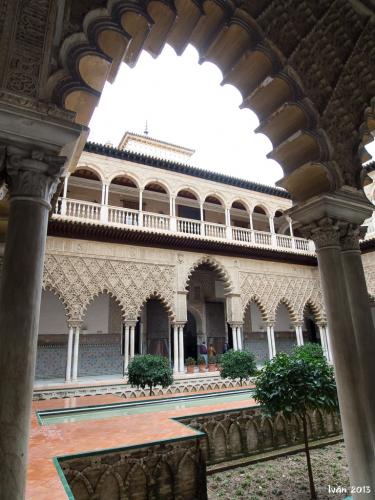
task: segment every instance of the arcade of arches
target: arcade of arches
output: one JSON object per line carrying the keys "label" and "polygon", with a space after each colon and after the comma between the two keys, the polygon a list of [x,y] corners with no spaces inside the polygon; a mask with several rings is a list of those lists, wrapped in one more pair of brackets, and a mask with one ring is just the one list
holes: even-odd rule
{"label": "arcade of arches", "polygon": [[[2,268],[0,299],[1,346],[0,353],[0,423],[1,427],[0,490],[5,498],[24,498],[28,434],[36,353],[45,246],[50,203],[55,192],[62,188],[61,176],[74,169],[88,134],[86,128],[106,80],[113,80],[121,62],[134,66],[141,51],[146,50],[156,57],[168,41],[180,54],[189,42],[196,47],[202,61],[211,61],[221,69],[224,83],[232,84],[242,93],[244,106],[254,110],[261,122],[257,130],[269,136],[273,148],[269,156],[280,163],[285,174],[280,183],[291,195],[295,206],[287,213],[300,228],[302,236],[311,238],[315,244],[331,342],[352,485],[370,485],[372,493],[366,498],[375,498],[375,392],[373,388],[375,348],[374,330],[359,247],[360,224],[371,215],[372,207],[364,195],[363,186],[369,181],[361,163],[368,158],[365,145],[373,139],[374,119],[375,69],[374,4],[372,0],[301,1],[297,0],[156,0],[141,2],[125,0],[68,1],[40,0],[1,0],[0,5],[0,175],[7,187],[1,186],[1,231],[6,242]],[[177,297],[161,297],[168,314],[173,314],[173,301],[179,305],[174,312],[181,311],[186,291],[179,289]],[[229,320],[241,301],[251,299],[232,289],[227,295]],[[63,297],[72,319],[84,311],[93,294],[75,308]],[[142,305],[156,290],[148,290],[148,295],[130,304],[131,315],[138,314]],[[177,318],[175,337],[182,346],[184,318]],[[108,287],[126,315],[125,290],[116,294]],[[76,350],[79,326],[72,324],[70,338]],[[241,276],[241,286],[252,288],[250,276]],[[268,325],[267,334],[272,341],[272,328]],[[131,335],[134,325],[130,324],[126,333]],[[275,305],[267,314],[277,314]],[[236,326],[237,342],[242,339]],[[173,270],[163,272],[164,280]]]}

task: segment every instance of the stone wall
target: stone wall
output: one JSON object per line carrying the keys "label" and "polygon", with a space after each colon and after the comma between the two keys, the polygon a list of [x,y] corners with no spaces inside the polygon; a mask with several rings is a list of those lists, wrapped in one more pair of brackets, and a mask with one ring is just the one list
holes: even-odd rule
{"label": "stone wall", "polygon": [[[218,463],[295,445],[303,442],[302,424],[300,418],[295,416],[289,421],[281,414],[272,419],[262,416],[259,408],[247,409],[179,418],[180,422],[204,434],[198,437],[128,449],[112,453],[98,453],[93,456],[72,457],[62,458],[59,462],[74,496],[76,500],[96,499],[117,500],[124,498],[131,500],[161,499],[198,500],[207,498],[206,479],[206,465]],[[309,439],[313,440],[341,434],[341,425],[339,417],[335,414],[327,414],[316,411],[308,414],[308,429]]]}
{"label": "stone wall", "polygon": [[[178,419],[183,423],[206,434],[206,438],[202,442],[205,452],[206,460],[208,465],[247,456],[254,455],[268,451],[295,445],[303,442],[303,431],[301,419],[294,415],[290,421],[280,414],[274,418],[263,417],[259,408],[255,408],[189,417]],[[314,440],[336,435],[342,432],[340,418],[335,414],[331,414],[314,411],[308,415],[308,431],[309,439]]]}
{"label": "stone wall", "polygon": [[59,461],[75,500],[101,499],[110,500],[119,500],[123,499],[136,500],[158,499],[169,500],[203,500],[207,499],[206,476],[206,467],[204,455],[200,446],[200,439],[197,438],[146,446],[138,448],[128,448],[120,452],[97,454],[93,456],[85,456],[74,458],[64,458]]}

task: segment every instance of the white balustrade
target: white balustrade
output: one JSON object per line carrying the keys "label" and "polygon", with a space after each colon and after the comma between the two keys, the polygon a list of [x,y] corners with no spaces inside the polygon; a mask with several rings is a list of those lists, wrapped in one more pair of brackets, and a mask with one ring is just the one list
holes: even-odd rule
{"label": "white balustrade", "polygon": [[83,201],[68,199],[62,199],[61,204],[57,203],[57,213],[60,207],[65,207],[61,214],[68,217],[91,220],[100,220],[100,214],[101,208],[100,204]]}
{"label": "white balustrade", "polygon": [[254,230],[254,243],[262,245],[271,246],[272,242],[271,235],[271,233],[264,232],[262,231],[258,231]]}
{"label": "white balustrade", "polygon": [[178,218],[177,221],[177,231],[179,232],[191,234],[196,235],[200,235],[201,233],[201,222],[195,220]]}
{"label": "white balustrade", "polygon": [[108,222],[110,223],[137,226],[139,222],[139,211],[124,208],[112,207],[108,207]]}
{"label": "white balustrade", "polygon": [[284,235],[276,234],[276,237],[277,247],[284,248],[292,248],[292,239],[290,236]]}
{"label": "white balustrade", "polygon": [[251,243],[252,241],[252,231],[249,229],[244,228],[232,227],[232,239],[238,241],[246,242]]}
{"label": "white balustrade", "polygon": [[170,220],[169,216],[167,216],[160,214],[155,214],[144,212],[143,215],[143,226],[148,228],[165,230],[169,230],[170,228]]}
{"label": "white balustrade", "polygon": [[220,224],[209,223],[205,222],[207,223],[204,223],[205,232],[205,236],[224,239],[226,238],[226,228],[225,226]]}
{"label": "white balustrade", "polygon": [[298,238],[294,237],[295,247],[296,250],[304,251],[309,252],[311,251],[309,247],[309,240],[307,240],[302,238]]}
{"label": "white balustrade", "polygon": [[148,228],[182,233],[204,237],[216,238],[226,240],[230,239],[246,243],[283,249],[289,249],[299,252],[314,253],[315,247],[311,241],[286,235],[276,234],[239,227],[226,227],[225,225],[199,221],[190,219],[172,217],[162,214],[158,214],[118,207],[108,206],[90,202],[63,198],[59,198],[55,210],[56,216],[62,216],[67,218],[93,220],[105,224],[136,226]]}

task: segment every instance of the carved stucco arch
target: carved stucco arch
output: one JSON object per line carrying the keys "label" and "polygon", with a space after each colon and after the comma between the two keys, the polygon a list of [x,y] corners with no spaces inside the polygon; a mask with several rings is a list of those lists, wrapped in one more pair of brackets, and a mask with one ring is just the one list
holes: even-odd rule
{"label": "carved stucco arch", "polygon": [[89,296],[85,297],[85,301],[82,303],[81,316],[82,321],[86,319],[87,311],[88,307],[101,295],[107,295],[114,300],[117,305],[121,311],[121,315],[124,319],[126,312],[126,304],[124,304],[124,297],[118,297],[119,290],[110,289],[107,285],[102,287],[98,287],[98,289]]}
{"label": "carved stucco arch", "polygon": [[296,323],[298,320],[298,316],[290,300],[285,297],[282,297],[278,302],[275,307],[271,313],[271,317],[273,320],[273,322],[276,322],[277,315],[278,309],[280,305],[284,305],[286,308],[289,314],[289,316],[291,323]]}
{"label": "carved stucco arch", "polygon": [[315,322],[318,324],[325,324],[326,322],[325,312],[323,307],[322,306],[322,305],[311,299],[308,299],[304,304],[302,308],[302,311],[299,311],[299,318],[303,323],[304,319],[304,312],[308,307],[311,311],[314,317]]}
{"label": "carved stucco arch", "polygon": [[231,293],[233,290],[233,283],[228,272],[223,264],[221,263],[215,258],[211,256],[202,256],[196,261],[192,264],[185,275],[183,282],[184,284],[183,289],[188,291],[189,283],[192,275],[201,265],[205,264],[209,266],[220,278],[224,283],[225,293]]}
{"label": "carved stucco arch", "polygon": [[66,300],[61,292],[54,284],[50,283],[43,283],[42,286],[42,290],[48,292],[50,292],[53,296],[57,298],[63,307],[67,322],[69,321],[70,317],[70,310],[68,302]]}
{"label": "carved stucco arch", "polygon": [[173,305],[163,294],[162,292],[154,290],[156,291],[150,293],[141,300],[138,305],[137,313],[137,317],[139,317],[144,306],[148,300],[157,300],[161,303],[167,314],[169,319],[174,322],[175,318],[175,313]]}
{"label": "carved stucco arch", "polygon": [[[302,2],[298,0],[273,2],[238,0],[231,1],[211,0],[176,2],[157,1],[137,3],[126,0],[103,1],[100,8],[91,10],[83,4],[80,14],[81,24],[76,23],[73,30],[66,31],[59,47],[60,68],[51,73],[44,95],[57,105],[76,111],[78,123],[87,123],[98,100],[106,79],[113,79],[122,59],[133,68],[144,48],[156,58],[168,41],[179,55],[190,42],[198,49],[201,61],[211,61],[221,69],[224,83],[233,84],[243,96],[243,106],[252,109],[258,116],[260,123],[257,131],[266,134],[273,144],[273,151],[268,155],[282,165],[285,175],[282,183],[298,202],[319,193],[336,189],[345,183],[359,187],[360,160],[358,156],[360,116],[372,98],[375,73],[372,56],[375,44],[371,22],[371,8],[356,9],[353,2]],[[313,181],[306,184],[306,174]],[[95,66],[96,70],[90,73],[90,68]]]}
{"label": "carved stucco arch", "polygon": [[[120,304],[123,312],[123,319],[136,320],[141,303],[153,293],[159,294],[161,290],[165,301],[170,305],[174,303],[175,267],[161,264],[148,264],[124,260],[105,259],[85,256],[69,255],[47,254],[45,260],[43,285],[55,287],[61,298],[67,305],[70,320],[82,321],[84,311],[92,298],[104,291],[111,293]],[[173,311],[173,306],[169,307]]]}
{"label": "carved stucco arch", "polygon": [[243,319],[244,319],[248,309],[251,307],[251,303],[255,303],[257,306],[261,314],[262,320],[266,324],[270,322],[270,316],[268,311],[267,310],[260,297],[256,295],[255,295],[251,297],[250,297],[245,304],[245,306],[243,309],[243,315],[242,313]]}

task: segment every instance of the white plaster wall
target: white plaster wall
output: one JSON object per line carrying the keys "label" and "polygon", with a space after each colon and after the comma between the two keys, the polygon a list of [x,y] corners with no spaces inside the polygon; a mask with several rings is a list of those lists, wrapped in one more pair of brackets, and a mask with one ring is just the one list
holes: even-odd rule
{"label": "white plaster wall", "polygon": [[92,333],[108,333],[109,319],[109,304],[110,296],[106,294],[101,294],[95,298],[93,302],[89,304],[84,319],[82,327],[82,331],[89,334]]}
{"label": "white plaster wall", "polygon": [[39,334],[45,335],[58,334],[67,334],[68,330],[64,307],[60,300],[51,292],[43,289],[41,301],[39,329]]}
{"label": "white plaster wall", "polygon": [[284,304],[280,304],[277,310],[276,319],[276,321],[274,327],[275,332],[278,331],[290,331],[291,319],[289,315],[289,313],[285,305]]}
{"label": "white plaster wall", "polygon": [[251,328],[252,333],[253,332],[257,332],[262,331],[260,327],[261,327],[262,324],[264,330],[266,328],[263,321],[260,310],[256,304],[256,303],[252,302],[250,305]]}

